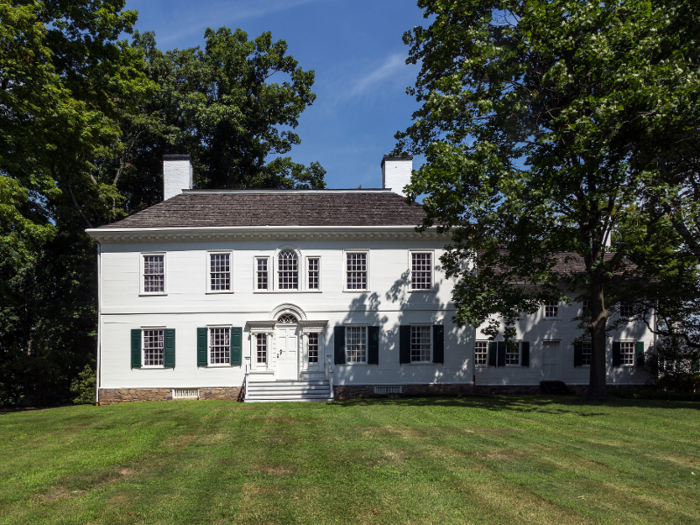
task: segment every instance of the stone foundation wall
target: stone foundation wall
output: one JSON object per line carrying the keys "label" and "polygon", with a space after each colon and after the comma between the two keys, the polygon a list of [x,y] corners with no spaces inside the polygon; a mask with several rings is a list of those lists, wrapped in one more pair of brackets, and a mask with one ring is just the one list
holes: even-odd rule
{"label": "stone foundation wall", "polygon": [[541,390],[539,385],[475,385],[473,393],[479,395],[530,395],[543,393]]}
{"label": "stone foundation wall", "polygon": [[[122,389],[100,389],[99,394],[99,405],[110,405],[128,402],[157,401],[173,401],[172,388],[124,388]],[[224,400],[237,401],[242,400],[242,388],[236,387],[204,387],[199,389],[200,400]]]}
{"label": "stone foundation wall", "polygon": [[[472,384],[423,384],[421,385],[402,385],[403,389],[403,394],[414,395],[447,395],[468,394],[472,393]],[[374,385],[344,385],[342,386],[334,386],[334,397],[339,400],[355,398],[359,396],[374,396]]]}

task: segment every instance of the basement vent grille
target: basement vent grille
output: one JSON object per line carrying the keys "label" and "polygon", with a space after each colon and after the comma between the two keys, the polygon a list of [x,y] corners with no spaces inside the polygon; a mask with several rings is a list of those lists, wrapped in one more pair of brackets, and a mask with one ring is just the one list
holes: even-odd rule
{"label": "basement vent grille", "polygon": [[199,389],[191,389],[181,388],[179,389],[173,389],[172,394],[173,399],[199,399]]}
{"label": "basement vent grille", "polygon": [[399,394],[403,393],[403,387],[399,385],[400,386],[374,386],[374,394]]}

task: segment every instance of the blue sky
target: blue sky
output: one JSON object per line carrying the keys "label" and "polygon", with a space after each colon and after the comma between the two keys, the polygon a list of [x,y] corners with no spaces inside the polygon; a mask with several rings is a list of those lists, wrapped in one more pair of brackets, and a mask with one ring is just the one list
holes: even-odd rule
{"label": "blue sky", "polygon": [[[159,49],[169,49],[202,46],[205,28],[241,28],[252,38],[270,30],[274,40],[286,40],[289,54],[295,57],[304,70],[315,70],[316,80],[314,88],[318,100],[302,114],[297,130],[303,142],[289,153],[294,161],[306,164],[318,160],[327,171],[326,181],[329,188],[381,187],[381,157],[395,147],[394,133],[408,126],[417,104],[404,90],[415,81],[418,68],[404,64],[409,48],[401,42],[403,33],[417,25],[427,25],[420,9],[411,0],[209,0],[197,2],[178,0],[127,0],[127,8],[140,12],[136,30],[155,30]],[[414,168],[418,166],[419,159],[414,159]]]}

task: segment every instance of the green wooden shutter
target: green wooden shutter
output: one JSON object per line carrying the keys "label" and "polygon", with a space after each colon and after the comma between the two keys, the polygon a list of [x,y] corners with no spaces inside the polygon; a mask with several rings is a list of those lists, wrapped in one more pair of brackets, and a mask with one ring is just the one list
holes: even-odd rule
{"label": "green wooden shutter", "polygon": [[437,363],[444,364],[444,325],[433,325],[433,363]]}
{"label": "green wooden shutter", "polygon": [[207,367],[208,330],[205,326],[204,328],[197,328],[197,365],[201,367]]}
{"label": "green wooden shutter", "polygon": [[497,367],[497,342],[488,342],[488,366]]}
{"label": "green wooden shutter", "polygon": [[231,366],[242,366],[242,327],[232,327],[230,330],[230,352]]}
{"label": "green wooden shutter", "polygon": [[410,331],[411,329],[410,325],[403,325],[399,327],[399,350],[400,364],[406,364],[411,362],[410,353],[410,341],[411,335]]}
{"label": "green wooden shutter", "polygon": [[574,367],[581,367],[582,365],[583,358],[582,349],[583,351],[582,345],[578,344],[574,346]]}
{"label": "green wooden shutter", "polygon": [[644,342],[640,341],[636,343],[636,365],[642,367],[644,366],[645,357],[644,348]]}
{"label": "green wooden shutter", "polygon": [[521,366],[525,367],[529,367],[530,361],[529,342],[521,342]]}
{"label": "green wooden shutter", "polygon": [[379,365],[379,326],[370,326],[367,328],[368,332],[368,365]]}
{"label": "green wooden shutter", "polygon": [[504,367],[506,364],[506,346],[505,342],[497,342],[497,367]]}
{"label": "green wooden shutter", "polygon": [[164,368],[175,368],[175,329],[164,329]]}
{"label": "green wooden shutter", "polygon": [[612,366],[617,367],[621,366],[621,347],[620,342],[612,342]]}
{"label": "green wooden shutter", "polygon": [[131,368],[141,368],[141,363],[142,333],[141,329],[131,329]]}
{"label": "green wooden shutter", "polygon": [[346,364],[345,353],[345,326],[335,326],[334,329],[334,361],[336,365]]}

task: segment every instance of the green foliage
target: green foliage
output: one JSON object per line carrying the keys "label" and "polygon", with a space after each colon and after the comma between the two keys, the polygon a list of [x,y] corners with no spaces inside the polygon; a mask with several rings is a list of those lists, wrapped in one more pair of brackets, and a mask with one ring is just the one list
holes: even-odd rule
{"label": "green foliage", "polygon": [[206,47],[164,51],[158,50],[153,32],[135,33],[132,46],[145,55],[147,77],[158,85],[157,91],[136,113],[125,113],[120,121],[124,148],[119,156],[100,161],[99,180],[118,187],[127,211],[132,213],[162,200],[162,155],[172,153],[188,153],[192,157],[196,188],[323,188],[325,171],[316,161],[305,167],[284,156],[301,140],[293,131],[303,110],[312,104],[316,96],[311,91],[315,72],[303,70],[292,56],[286,54],[288,45],[282,39],[274,43],[269,32],[249,41],[246,32],[223,27],[216,31],[209,29],[205,32]]}
{"label": "green foliage", "polygon": [[83,229],[108,223],[162,200],[162,154],[190,153],[194,160],[199,188],[266,188],[323,187],[325,170],[316,162],[304,167],[283,156],[301,139],[293,132],[302,111],[316,99],[311,90],[315,73],[303,71],[287,52],[285,41],[273,42],[268,32],[250,42],[243,31],[207,30],[205,49],[159,52],[152,33],[134,34],[133,45],[118,37],[131,33],[137,12],[124,10],[125,0],[81,2],[27,0],[0,4],[0,162],[0,405],[44,405],[71,401],[70,385],[86,367],[94,365],[97,309],[96,249]]}
{"label": "green foliage", "polygon": [[[567,290],[590,300],[591,319],[585,324],[592,343],[591,396],[600,397],[605,393],[605,338],[611,306],[650,278],[640,270],[651,264],[629,265],[629,260],[642,254],[639,243],[652,248],[659,243],[672,251],[679,249],[678,235],[667,236],[663,214],[649,211],[651,180],[661,180],[663,159],[682,135],[688,150],[698,146],[700,77],[698,73],[698,40],[700,36],[700,7],[694,2],[613,1],[603,4],[569,0],[543,1],[505,0],[422,0],[418,3],[433,20],[429,28],[418,27],[405,35],[412,63],[422,63],[413,93],[421,106],[408,130],[398,134],[397,153],[404,150],[425,154],[427,161],[407,187],[412,198],[425,193],[424,207],[429,214],[425,226],[437,223],[439,231],[451,230],[453,241],[442,261],[449,275],[459,277],[454,294],[457,323],[479,325],[488,320],[491,337],[504,330],[507,337],[522,312],[533,313],[547,298],[568,301]],[[585,271],[573,270],[570,261],[582,258]]]}
{"label": "green foliage", "polygon": [[79,373],[77,378],[72,381],[70,388],[71,393],[77,396],[73,399],[74,404],[94,404],[96,399],[96,372],[91,366],[86,365],[82,372]]}

